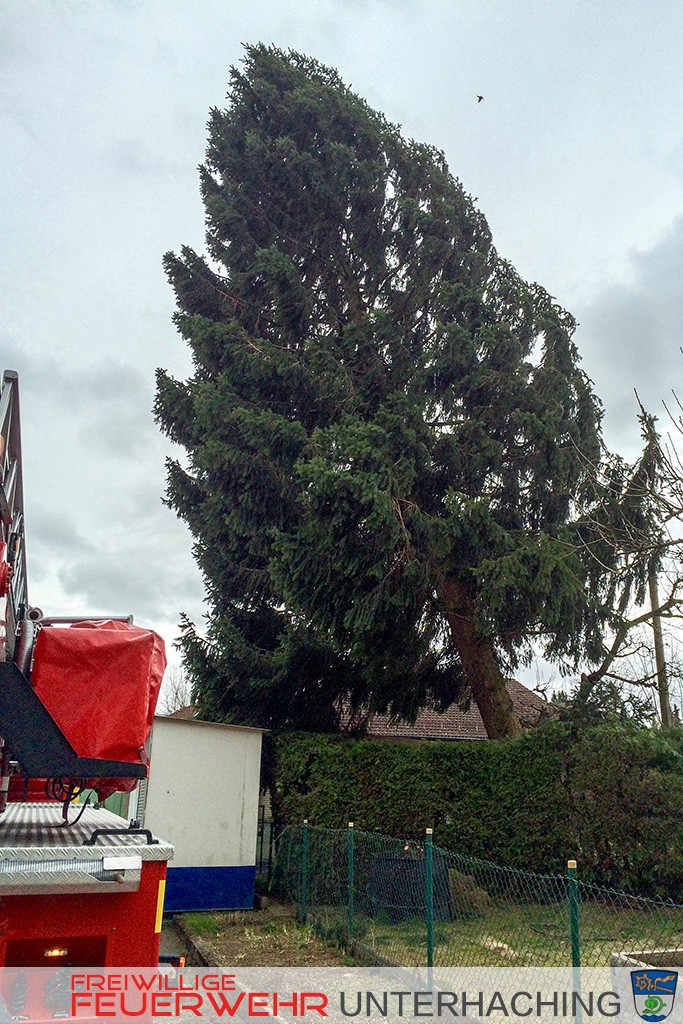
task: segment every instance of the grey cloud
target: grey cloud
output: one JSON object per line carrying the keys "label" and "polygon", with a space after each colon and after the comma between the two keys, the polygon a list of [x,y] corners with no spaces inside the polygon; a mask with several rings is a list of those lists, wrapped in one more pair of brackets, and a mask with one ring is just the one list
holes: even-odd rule
{"label": "grey cloud", "polygon": [[198,574],[189,559],[177,559],[177,551],[152,539],[137,541],[133,535],[127,547],[114,550],[104,546],[84,554],[61,568],[58,577],[64,592],[80,606],[87,607],[86,614],[134,614],[137,622],[177,622],[180,606],[188,606],[197,612],[203,600],[203,591]]}
{"label": "grey cloud", "polygon": [[113,552],[104,548],[76,559],[57,574],[59,581],[66,594],[77,599],[79,604],[87,606],[86,614],[96,616],[129,614],[133,608],[138,613],[153,619],[160,618],[165,603],[159,598],[159,588],[148,565],[143,573],[138,571],[141,563],[137,559],[132,559],[129,552]]}
{"label": "grey cloud", "polygon": [[94,445],[105,454],[123,458],[134,458],[144,453],[158,436],[152,415],[153,395],[152,382],[131,367],[110,365],[100,367],[89,373],[78,375],[71,381],[67,393],[71,391],[74,401],[84,404],[89,416],[80,431],[80,437],[85,444]]}
{"label": "grey cloud", "polygon": [[136,13],[143,12],[145,7],[145,0],[105,0],[105,7],[108,8],[112,16],[118,15],[122,9],[125,13]]}
{"label": "grey cloud", "polygon": [[115,173],[157,179],[162,174],[185,174],[187,170],[185,162],[181,160],[172,160],[154,149],[143,139],[135,137],[128,137],[118,139],[102,151],[102,158],[106,165]]}
{"label": "grey cloud", "polygon": [[94,617],[134,614],[136,622],[153,627],[169,639],[177,635],[180,608],[185,609],[197,620],[202,620],[204,595],[200,576],[191,556],[191,539],[185,526],[161,503],[160,495],[163,485],[161,465],[156,473],[143,464],[138,475],[124,482],[115,478],[111,489],[103,491],[102,483],[94,481],[86,520],[81,517],[83,496],[76,498],[74,514],[41,501],[31,503],[27,519],[30,593],[32,598],[49,614],[86,614]]}
{"label": "grey cloud", "polygon": [[142,454],[155,434],[155,428],[148,404],[146,408],[131,407],[111,417],[104,412],[94,417],[91,424],[83,426],[78,433],[83,443],[90,446],[107,455],[125,459],[133,459]]}
{"label": "grey cloud", "polygon": [[4,364],[3,369],[16,369],[19,373],[21,390],[39,394],[42,401],[62,403],[66,406],[77,404],[79,408],[103,402],[109,403],[148,398],[152,393],[151,383],[141,371],[132,366],[111,361],[103,361],[82,370],[68,366],[53,356],[43,353],[39,354],[18,343],[12,334],[2,333],[0,337],[0,355]]}
{"label": "grey cloud", "polygon": [[[128,503],[127,508],[133,514],[138,510],[145,517],[146,529],[163,532],[169,525],[173,525],[177,520],[176,514],[165,506],[162,500],[165,494],[166,482],[163,460],[159,459],[155,465],[154,472],[137,481],[128,488]],[[164,445],[164,449],[167,454],[168,450]]]}
{"label": "grey cloud", "polygon": [[672,389],[677,391],[683,378],[683,357],[680,352],[683,317],[683,217],[678,217],[658,243],[651,248],[633,255],[631,261],[631,283],[606,288],[584,308],[577,311],[580,324],[577,340],[587,370],[593,379],[606,411],[605,423],[608,440],[632,448],[638,444],[637,405],[634,388],[650,412],[665,417],[661,401],[670,399]]}
{"label": "grey cloud", "polygon": [[28,590],[31,602],[41,603],[42,597],[49,588],[53,572],[63,562],[78,557],[92,549],[92,544],[78,527],[75,517],[68,511],[63,511],[58,507],[29,502],[26,511],[26,545]]}
{"label": "grey cloud", "polygon": [[[67,368],[52,356],[31,357],[9,337],[0,337],[0,352],[5,368],[19,371],[20,391],[35,407],[54,426],[62,415],[77,423],[77,438],[88,447],[95,447],[105,454],[125,459],[136,457],[149,447],[157,433],[152,414],[153,396],[153,381],[134,367],[113,362],[102,362],[83,370]],[[50,434],[43,439],[49,444],[54,438]]]}
{"label": "grey cloud", "polygon": [[117,405],[123,402],[146,400],[151,394],[151,385],[142,372],[131,366],[122,365],[114,362],[105,362],[83,371],[76,371],[64,368],[60,370],[58,380],[54,381],[51,370],[51,383],[56,384],[59,396],[66,401],[77,401],[81,405],[97,405],[104,403]]}
{"label": "grey cloud", "polygon": [[30,529],[30,544],[31,550],[42,555],[58,553],[64,556],[71,556],[76,552],[81,553],[92,548],[91,544],[79,528],[75,519],[70,513],[65,513],[43,505],[34,505],[27,513],[27,525]]}
{"label": "grey cloud", "polygon": [[52,357],[38,357],[25,346],[18,342],[14,335],[6,332],[0,332],[0,358],[2,362],[2,370],[16,370],[19,374],[21,391],[30,390],[40,391],[43,387],[50,372],[50,368],[56,369],[58,364]]}

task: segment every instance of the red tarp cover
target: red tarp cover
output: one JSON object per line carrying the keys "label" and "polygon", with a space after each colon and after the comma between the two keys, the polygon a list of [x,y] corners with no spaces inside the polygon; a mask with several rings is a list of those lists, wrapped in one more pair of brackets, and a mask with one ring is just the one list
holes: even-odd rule
{"label": "red tarp cover", "polygon": [[40,630],[36,643],[31,679],[38,695],[79,756],[133,762],[145,760],[143,750],[149,736],[166,661],[164,641],[154,631],[115,621],[93,621],[76,624],[69,628],[45,627]]}

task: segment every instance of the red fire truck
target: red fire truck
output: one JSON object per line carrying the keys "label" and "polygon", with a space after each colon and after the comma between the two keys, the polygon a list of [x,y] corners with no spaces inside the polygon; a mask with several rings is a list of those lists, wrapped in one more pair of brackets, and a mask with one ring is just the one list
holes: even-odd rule
{"label": "red fire truck", "polygon": [[[148,775],[146,749],[165,662],[163,642],[154,632],[134,626],[131,618],[49,618],[29,603],[27,589],[18,380],[16,372],[5,371],[0,396],[0,720],[0,967],[57,966],[147,967],[158,964],[166,869],[173,848],[147,831],[99,806],[110,793],[131,790]],[[85,802],[85,792],[97,794],[95,806]]]}

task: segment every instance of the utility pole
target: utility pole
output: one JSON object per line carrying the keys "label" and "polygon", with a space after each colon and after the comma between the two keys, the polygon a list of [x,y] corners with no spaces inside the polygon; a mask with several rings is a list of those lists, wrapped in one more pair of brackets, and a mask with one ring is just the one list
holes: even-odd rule
{"label": "utility pole", "polygon": [[650,599],[652,611],[652,626],[654,637],[655,657],[659,698],[661,722],[663,730],[672,728],[673,720],[669,701],[668,682],[660,615],[659,610],[660,605],[659,600],[657,574],[655,568],[650,568],[648,576],[648,582]]}

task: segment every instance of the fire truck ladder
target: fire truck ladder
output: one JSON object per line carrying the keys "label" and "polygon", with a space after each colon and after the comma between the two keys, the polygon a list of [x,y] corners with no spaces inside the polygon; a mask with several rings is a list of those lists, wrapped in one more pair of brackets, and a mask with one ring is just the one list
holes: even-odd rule
{"label": "fire truck ladder", "polygon": [[30,682],[30,665],[35,636],[41,624],[79,621],[75,619],[43,619],[42,612],[28,604],[26,562],[24,538],[24,515],[18,383],[18,374],[14,371],[4,371],[0,396],[0,736],[3,742],[0,777],[10,773],[10,758],[16,763],[15,772],[27,778],[86,780],[90,778],[146,778],[147,770],[145,764],[80,757],[37,695]]}

